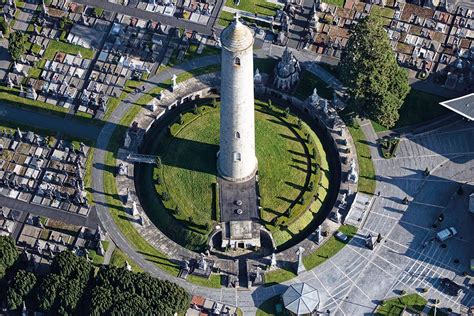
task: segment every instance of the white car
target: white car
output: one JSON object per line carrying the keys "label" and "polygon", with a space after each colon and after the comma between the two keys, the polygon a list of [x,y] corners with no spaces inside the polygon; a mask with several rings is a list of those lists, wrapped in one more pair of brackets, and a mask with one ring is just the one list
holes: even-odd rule
{"label": "white car", "polygon": [[457,230],[453,227],[449,227],[437,233],[436,237],[438,241],[442,242],[456,235],[457,235]]}

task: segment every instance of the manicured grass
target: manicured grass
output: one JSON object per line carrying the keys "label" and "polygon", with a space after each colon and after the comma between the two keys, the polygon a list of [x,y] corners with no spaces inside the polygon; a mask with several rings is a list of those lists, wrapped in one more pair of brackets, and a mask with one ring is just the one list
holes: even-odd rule
{"label": "manicured grass", "polygon": [[[176,122],[170,128],[172,136],[167,132],[161,133],[149,147],[151,153],[159,155],[162,159],[162,167],[153,171],[154,181],[160,178],[160,183],[155,185],[157,193],[156,198],[150,197],[149,203],[154,209],[153,214],[168,213],[154,219],[160,227],[164,224],[169,236],[175,236],[176,240],[185,246],[194,249],[198,241],[205,244],[206,236],[215,225],[216,217],[213,200],[213,185],[216,181],[216,156],[219,140],[219,110],[208,106],[199,108],[199,115],[190,112],[183,114],[182,123]],[[260,215],[270,231],[275,232],[275,240],[278,245],[290,240],[292,236],[302,231],[312,220],[322,203],[314,202],[319,206],[308,209],[321,181],[325,189],[318,198],[324,200],[328,186],[327,179],[320,181],[322,175],[328,168],[322,145],[314,133],[311,137],[313,145],[306,144],[304,134],[310,128],[302,122],[302,131],[298,130],[295,116],[284,119],[281,110],[271,110],[261,102],[256,101],[256,152],[259,163],[259,188],[262,198],[260,202],[263,208]],[[317,174],[309,173],[308,169],[312,166],[308,146],[316,146],[317,160],[322,169]],[[163,221],[164,216],[169,219],[170,213],[185,230],[204,235],[200,238],[191,233],[173,234],[169,232],[171,225],[174,229],[178,223]],[[157,206],[157,197],[162,196],[165,191],[169,198],[161,201],[162,207]],[[313,182],[313,190],[307,188],[308,182]],[[302,193],[305,200],[298,201]],[[189,234],[191,238],[180,238]],[[306,183],[308,175],[311,179]],[[286,213],[284,217],[280,215]]]}
{"label": "manicured grass", "polygon": [[[439,104],[439,102],[446,100],[446,98],[435,95],[417,90],[411,89],[410,93],[407,96],[399,112],[400,118],[393,129],[401,128],[418,124],[432,120],[443,115],[450,114],[449,110]],[[387,128],[375,122],[372,122],[375,131],[378,132],[386,131]]]}
{"label": "manicured grass", "polygon": [[[283,305],[281,302],[280,295],[275,295],[277,296],[272,297],[266,301],[261,304],[258,308],[256,314],[256,316],[258,316],[277,315],[277,313],[275,307],[277,304],[281,304],[283,310]],[[285,314],[281,314],[279,315],[283,315]]]}
{"label": "manicured grass", "polygon": [[447,99],[445,98],[424,92],[412,89],[406,98],[405,101],[400,110],[400,118],[396,125],[396,128],[409,126],[433,119],[451,112],[449,110],[439,104],[439,103]]}
{"label": "manicured grass", "polygon": [[56,53],[61,52],[69,54],[77,55],[79,51],[84,59],[93,59],[95,52],[94,50],[85,48],[81,46],[68,43],[56,40],[51,40],[48,45],[44,52],[43,56],[36,66],[31,68],[29,72],[29,76],[33,78],[39,78],[42,70],[47,60],[52,60],[56,54]]}
{"label": "manicured grass", "polygon": [[119,248],[115,248],[111,256],[109,264],[116,267],[122,268],[126,266],[126,261],[129,263],[132,268],[132,271],[137,272],[142,272],[143,270],[120,249]]}
{"label": "manicured grass", "polygon": [[363,133],[362,129],[358,128],[348,125],[349,130],[351,134],[356,147],[359,166],[359,170],[358,191],[370,194],[374,194],[376,185],[374,164],[373,164],[369,146],[366,142],[364,133]]}
{"label": "manicured grass", "polygon": [[379,307],[376,312],[376,315],[381,316],[386,316],[384,315],[390,316],[401,315],[405,307],[413,311],[417,312],[421,312],[427,303],[426,299],[417,294],[411,294],[402,296],[388,300],[385,300],[384,305]]}
{"label": "manicured grass", "polygon": [[283,269],[278,268],[277,270],[271,271],[265,273],[265,284],[267,285],[271,285],[277,283],[282,283],[295,277],[296,277],[295,271],[291,271]]}
{"label": "manicured grass", "polygon": [[332,88],[328,87],[326,83],[307,70],[304,70],[302,74],[301,78],[295,89],[294,95],[301,100],[305,100],[313,94],[314,88],[317,88],[318,95],[323,98],[330,100],[332,100],[334,91]]}
{"label": "manicured grass", "polygon": [[324,2],[329,4],[333,4],[339,7],[343,7],[345,3],[345,0],[324,0]]}
{"label": "manicured grass", "polygon": [[210,55],[220,55],[221,49],[219,48],[207,45],[205,46],[204,47],[200,54],[197,53],[199,46],[198,44],[190,44],[190,45],[185,54],[181,60],[178,60],[178,57],[179,51],[177,48],[173,53],[173,54],[169,60],[167,65],[168,67],[172,67],[177,64],[197,58]]}
{"label": "manicured grass", "polygon": [[276,11],[283,7],[263,0],[241,0],[239,6],[235,5],[233,0],[226,0],[225,5],[228,7],[230,7],[245,11],[262,15],[273,16],[276,14]]}
{"label": "manicured grass", "polygon": [[[347,244],[338,240],[333,236],[331,236],[316,250],[303,258],[303,262],[306,269],[310,270],[321,264],[339,252],[339,251]],[[353,226],[349,225],[344,225],[339,228],[339,231],[345,234],[349,237],[349,241],[357,233],[357,228]]]}
{"label": "manicured grass", "polygon": [[94,50],[85,48],[81,46],[63,42],[55,40],[50,41],[43,55],[43,59],[52,60],[57,52],[63,52],[69,54],[77,55],[79,51],[84,59],[92,59],[95,53]]}
{"label": "manicured grass", "polygon": [[395,12],[394,9],[387,7],[382,7],[377,5],[373,5],[370,14],[373,14],[381,17],[390,19],[393,18],[394,12]]}
{"label": "manicured grass", "polygon": [[218,20],[218,24],[222,26],[227,27],[234,19],[234,14],[223,10],[221,10]]}

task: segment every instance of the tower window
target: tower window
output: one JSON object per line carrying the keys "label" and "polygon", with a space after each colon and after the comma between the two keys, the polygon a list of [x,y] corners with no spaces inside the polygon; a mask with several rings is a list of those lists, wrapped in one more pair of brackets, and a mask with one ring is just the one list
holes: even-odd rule
{"label": "tower window", "polygon": [[235,138],[241,139],[240,138],[240,132],[236,131],[238,132],[235,132]]}
{"label": "tower window", "polygon": [[239,66],[241,65],[240,60],[241,59],[237,57],[235,58],[234,59],[234,65]]}
{"label": "tower window", "polygon": [[234,152],[233,154],[233,158],[234,162],[239,161],[241,161],[241,154],[238,152]]}

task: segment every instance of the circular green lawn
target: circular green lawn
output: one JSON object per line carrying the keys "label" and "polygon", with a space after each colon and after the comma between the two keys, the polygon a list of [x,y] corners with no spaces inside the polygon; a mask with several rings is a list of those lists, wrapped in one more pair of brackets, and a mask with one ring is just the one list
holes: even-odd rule
{"label": "circular green lawn", "polygon": [[[160,136],[167,140],[157,139],[159,146],[152,146],[159,149],[153,153],[161,156],[162,166],[154,169],[154,178],[160,177],[160,185],[156,186],[157,194],[168,193],[170,200],[162,202],[174,217],[194,232],[205,234],[211,231],[219,216],[216,212],[215,202],[216,165],[219,140],[219,109],[206,106],[200,107],[199,115],[188,113],[184,114],[182,124],[175,122],[171,129],[174,136]],[[286,212],[292,204],[294,208],[305,208],[308,206],[294,201],[308,191],[308,185],[311,175],[312,156],[303,131],[298,129],[296,117],[285,118],[281,110],[270,109],[256,100],[256,153],[258,161],[260,195],[262,209],[259,215],[272,232],[279,229],[273,220]],[[310,202],[308,197],[305,204]]]}

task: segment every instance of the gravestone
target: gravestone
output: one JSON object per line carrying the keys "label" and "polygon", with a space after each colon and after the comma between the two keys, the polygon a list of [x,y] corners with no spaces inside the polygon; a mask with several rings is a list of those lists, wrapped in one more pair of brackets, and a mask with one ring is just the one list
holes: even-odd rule
{"label": "gravestone", "polygon": [[305,271],[306,271],[305,267],[303,263],[303,252],[306,250],[302,247],[299,247],[296,253],[298,256],[297,275],[299,275]]}

